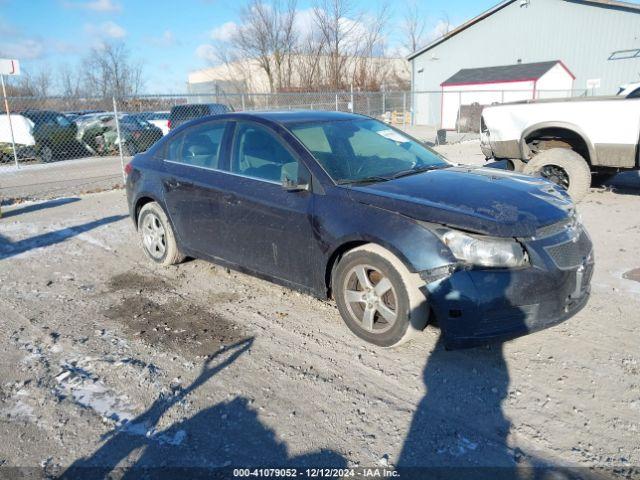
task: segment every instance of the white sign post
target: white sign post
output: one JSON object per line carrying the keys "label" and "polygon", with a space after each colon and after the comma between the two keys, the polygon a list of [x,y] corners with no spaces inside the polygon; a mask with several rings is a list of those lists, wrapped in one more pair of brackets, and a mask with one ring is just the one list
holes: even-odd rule
{"label": "white sign post", "polygon": [[5,75],[11,76],[20,75],[20,68],[18,60],[8,59],[0,59],[0,80],[6,113],[7,114],[10,131],[13,154],[16,167],[19,168],[19,164],[16,150],[13,130],[9,106],[6,90],[4,78]]}

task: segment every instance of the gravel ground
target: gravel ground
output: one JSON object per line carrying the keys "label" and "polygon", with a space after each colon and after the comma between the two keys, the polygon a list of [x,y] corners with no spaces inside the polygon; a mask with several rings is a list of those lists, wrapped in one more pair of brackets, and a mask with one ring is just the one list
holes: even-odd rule
{"label": "gravel ground", "polygon": [[[0,356],[0,467],[39,467],[50,474],[85,466],[195,467],[290,465],[367,467],[406,466],[532,466],[621,468],[640,465],[640,296],[639,191],[615,192],[594,190],[578,208],[594,240],[597,258],[591,301],[581,313],[559,326],[503,344],[449,353],[440,346],[438,329],[430,326],[413,342],[397,349],[377,349],[358,340],[344,326],[334,305],[198,260],[162,270],[144,259],[127,212],[124,191],[118,190],[5,208],[0,223],[0,340],[3,346]],[[467,159],[478,144],[455,147]]]}

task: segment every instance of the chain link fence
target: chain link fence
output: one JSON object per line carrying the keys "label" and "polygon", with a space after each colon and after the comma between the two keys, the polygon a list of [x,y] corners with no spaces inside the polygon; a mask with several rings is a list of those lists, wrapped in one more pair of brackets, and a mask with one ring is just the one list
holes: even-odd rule
{"label": "chain link fence", "polygon": [[[482,109],[488,105],[531,98],[531,92],[519,91],[399,92],[332,92],[260,94],[256,93],[236,94],[216,93],[212,94],[144,95],[119,99],[108,98],[28,97],[8,97],[11,116],[0,114],[0,164],[17,166],[35,163],[47,163],[61,160],[110,156],[119,156],[123,159],[144,151],[178,125],[194,118],[231,111],[290,110],[331,110],[358,113],[374,117],[414,133],[422,128],[422,138],[436,139],[436,132],[445,130],[466,133],[479,131]],[[536,98],[563,97],[585,95],[584,91],[536,92]]]}

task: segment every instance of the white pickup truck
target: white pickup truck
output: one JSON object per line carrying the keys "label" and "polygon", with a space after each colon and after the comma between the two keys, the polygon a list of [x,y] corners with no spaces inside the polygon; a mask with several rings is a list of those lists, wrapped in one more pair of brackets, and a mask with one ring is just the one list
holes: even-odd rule
{"label": "white pickup truck", "polygon": [[564,186],[575,201],[579,201],[588,191],[592,181],[592,174],[605,178],[623,169],[640,169],[640,83],[622,86],[617,97],[583,97],[563,99],[523,101],[484,108],[481,121],[481,148],[487,158],[506,159],[513,170],[545,177]]}

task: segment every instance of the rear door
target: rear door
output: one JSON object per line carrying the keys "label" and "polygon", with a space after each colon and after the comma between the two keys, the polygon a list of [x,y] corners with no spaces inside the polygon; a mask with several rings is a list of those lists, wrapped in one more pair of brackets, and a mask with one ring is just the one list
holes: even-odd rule
{"label": "rear door", "polygon": [[308,170],[272,129],[253,122],[237,122],[233,137],[229,170],[233,180],[228,183],[226,205],[223,211],[229,260],[254,271],[306,286],[312,285],[313,267],[310,253],[313,237],[311,218],[313,195],[310,191],[288,191],[283,188],[281,178],[284,173],[290,178],[309,178]]}
{"label": "rear door", "polygon": [[226,158],[228,154],[227,141],[229,121],[212,121],[189,128],[170,142],[165,151],[163,184],[165,192],[165,198],[170,217],[181,244],[192,252],[214,257],[225,258],[227,253],[224,241],[225,231],[223,215],[226,199],[226,189],[230,176],[219,168],[227,163]]}

